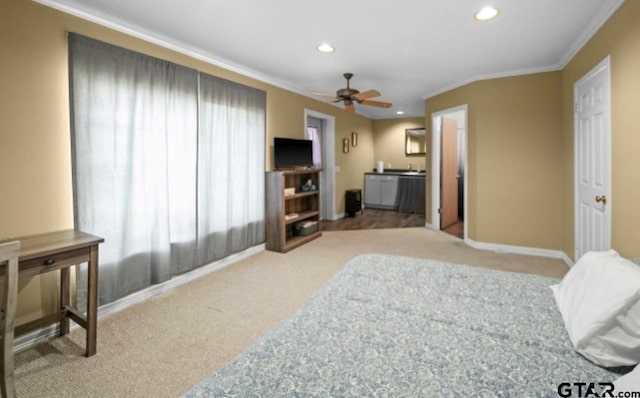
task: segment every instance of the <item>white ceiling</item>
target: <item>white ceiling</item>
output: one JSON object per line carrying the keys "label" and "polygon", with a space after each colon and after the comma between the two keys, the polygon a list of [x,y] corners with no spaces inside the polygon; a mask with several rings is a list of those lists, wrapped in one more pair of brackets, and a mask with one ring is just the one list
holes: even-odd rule
{"label": "white ceiling", "polygon": [[[298,93],[316,98],[312,92],[332,93],[345,85],[343,72],[355,73],[350,85],[361,91],[376,89],[383,94],[375,99],[394,103],[392,108],[384,109],[356,105],[356,113],[376,119],[398,117],[395,111],[405,111],[403,117],[424,116],[424,99],[462,84],[481,79],[560,69],[624,0],[495,0],[491,3],[502,11],[495,20],[476,22],[472,15],[490,0],[412,0],[390,1],[368,0],[326,0],[322,1],[280,0],[35,0],[42,3],[169,47]],[[322,54],[315,50],[316,45],[326,41],[337,49],[334,54]]]}

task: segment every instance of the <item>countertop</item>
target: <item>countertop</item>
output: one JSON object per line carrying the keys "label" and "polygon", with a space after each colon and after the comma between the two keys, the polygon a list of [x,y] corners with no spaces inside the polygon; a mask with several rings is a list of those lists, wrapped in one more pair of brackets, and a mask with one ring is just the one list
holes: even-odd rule
{"label": "countertop", "polygon": [[425,171],[405,170],[400,170],[394,169],[396,170],[390,169],[392,170],[386,170],[382,173],[374,172],[376,171],[370,172],[366,172],[365,175],[391,175],[407,177],[424,178],[426,174]]}

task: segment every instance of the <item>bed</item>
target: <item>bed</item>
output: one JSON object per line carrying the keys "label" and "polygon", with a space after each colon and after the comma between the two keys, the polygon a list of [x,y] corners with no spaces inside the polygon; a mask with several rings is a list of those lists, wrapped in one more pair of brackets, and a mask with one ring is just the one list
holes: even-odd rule
{"label": "bed", "polygon": [[378,254],[356,256],[326,285],[298,311],[282,322],[244,353],[187,393],[185,397],[362,397],[472,397],[557,397],[560,383],[589,382],[611,383],[629,368],[606,369],[595,365],[576,352],[568,338],[550,286],[558,283],[558,279],[472,267],[428,260]]}

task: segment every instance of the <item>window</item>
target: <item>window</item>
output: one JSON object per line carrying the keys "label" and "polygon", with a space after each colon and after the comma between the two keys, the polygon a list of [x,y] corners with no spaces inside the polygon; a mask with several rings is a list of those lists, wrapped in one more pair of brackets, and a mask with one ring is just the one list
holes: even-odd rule
{"label": "window", "polygon": [[69,34],[75,223],[77,228],[104,237],[100,262],[100,300],[103,304],[264,241],[264,194],[265,92],[200,73],[188,68],[74,34]]}

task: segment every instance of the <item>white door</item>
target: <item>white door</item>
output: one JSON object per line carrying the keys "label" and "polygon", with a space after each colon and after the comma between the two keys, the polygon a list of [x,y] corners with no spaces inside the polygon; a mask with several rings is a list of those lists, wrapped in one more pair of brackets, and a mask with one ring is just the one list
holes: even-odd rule
{"label": "white door", "polygon": [[611,245],[611,196],[610,192],[611,164],[610,98],[610,74],[609,59],[608,57],[576,83],[574,88],[575,122],[575,219],[575,261],[585,253],[593,250],[608,250]]}

